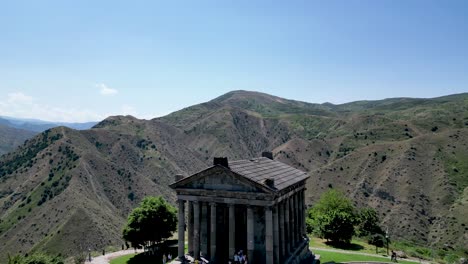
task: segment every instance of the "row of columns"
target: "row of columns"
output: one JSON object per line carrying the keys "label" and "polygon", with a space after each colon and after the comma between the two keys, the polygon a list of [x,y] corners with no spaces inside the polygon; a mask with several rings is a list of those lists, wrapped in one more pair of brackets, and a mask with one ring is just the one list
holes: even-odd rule
{"label": "row of columns", "polygon": [[[305,232],[305,216],[304,189],[292,194],[273,206],[269,206],[265,207],[265,240],[266,264],[280,263],[287,259],[293,252],[303,239]],[[188,251],[193,252],[195,260],[200,258],[200,252],[207,254],[209,245],[211,259],[212,262],[216,254],[216,203],[209,203],[210,209],[210,226],[208,231],[208,203],[204,203],[196,201],[190,202],[188,204]],[[252,261],[255,248],[254,212],[252,206],[247,206],[247,258]],[[178,228],[178,257],[184,257],[185,235],[185,208],[183,200],[179,200],[179,211],[178,215],[179,221]],[[236,227],[235,220],[235,204],[228,204],[229,208],[228,225],[229,256],[232,257],[236,251],[235,244]],[[200,239],[208,237],[209,230],[210,245],[207,244],[207,239]]]}
{"label": "row of columns", "polygon": [[275,218],[277,213],[279,219],[274,221],[278,223],[278,228],[279,230],[277,236],[279,238],[274,241],[278,241],[277,250],[275,246],[275,253],[274,258],[276,263],[284,262],[294,251],[299,244],[303,241],[303,237],[306,233],[305,226],[305,201],[304,190],[295,193],[282,201],[278,205],[277,204]]}

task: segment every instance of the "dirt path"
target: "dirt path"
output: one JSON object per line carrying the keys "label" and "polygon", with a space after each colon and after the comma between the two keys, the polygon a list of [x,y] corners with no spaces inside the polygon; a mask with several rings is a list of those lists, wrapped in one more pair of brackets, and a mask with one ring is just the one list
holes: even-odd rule
{"label": "dirt path", "polygon": [[[130,254],[134,254],[135,253],[135,250],[131,249],[132,250],[127,250],[119,251],[96,257],[92,258],[91,262],[87,261],[84,263],[89,264],[107,264],[109,263],[111,259],[117,258],[117,257]],[[137,250],[136,252],[138,253],[142,252],[142,250]]]}

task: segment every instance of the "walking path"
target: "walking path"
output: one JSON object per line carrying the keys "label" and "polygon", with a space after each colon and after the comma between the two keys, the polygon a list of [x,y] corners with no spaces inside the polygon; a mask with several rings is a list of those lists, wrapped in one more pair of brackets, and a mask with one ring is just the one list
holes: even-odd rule
{"label": "walking path", "polygon": [[91,262],[87,261],[84,263],[89,264],[108,264],[110,261],[112,259],[125,255],[143,252],[144,251],[140,249],[135,251],[136,250],[130,249],[132,250],[125,250],[114,252],[96,257],[92,258]]}
{"label": "walking path", "polygon": [[[89,264],[109,264],[110,260],[121,256],[131,254],[144,252],[140,249],[136,251],[132,249],[130,250],[125,250],[114,252],[104,255],[92,258],[91,262],[87,261],[84,263]],[[312,251],[316,250],[332,252],[343,253],[361,255],[371,256],[376,257],[380,257],[384,259],[388,259],[388,257],[384,257],[380,255],[368,253],[357,252],[342,250],[325,248],[309,247]],[[407,258],[403,260],[414,262],[417,263],[429,264],[429,262],[425,261],[421,261]]]}

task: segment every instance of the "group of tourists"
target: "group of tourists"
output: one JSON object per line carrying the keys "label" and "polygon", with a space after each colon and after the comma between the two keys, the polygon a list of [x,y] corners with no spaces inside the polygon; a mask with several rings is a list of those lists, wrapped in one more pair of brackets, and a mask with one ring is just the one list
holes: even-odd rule
{"label": "group of tourists", "polygon": [[242,249],[241,251],[240,249],[240,251],[234,254],[233,258],[234,264],[247,264],[247,255],[244,254]]}

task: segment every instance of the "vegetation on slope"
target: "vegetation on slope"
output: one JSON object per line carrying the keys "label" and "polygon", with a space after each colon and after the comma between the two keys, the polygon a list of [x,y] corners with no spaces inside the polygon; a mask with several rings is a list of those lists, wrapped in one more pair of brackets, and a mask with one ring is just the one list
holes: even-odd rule
{"label": "vegetation on slope", "polygon": [[377,101],[364,101],[341,105],[304,103],[248,91],[235,91],[200,105],[189,107],[164,117],[147,121],[128,116],[109,117],[88,131],[76,131],[65,128],[55,128],[31,139],[15,151],[0,157],[0,252],[28,252],[31,248],[45,249],[72,255],[87,249],[99,250],[108,245],[121,246],[121,228],[127,215],[146,195],[160,195],[174,203],[174,194],[167,186],[176,174],[192,174],[210,165],[213,157],[224,156],[234,159],[244,159],[259,156],[262,151],[273,150],[276,159],[310,173],[307,189],[307,204],[312,206],[329,187],[340,188],[360,207],[372,207],[377,211],[392,237],[410,240],[431,246],[467,249],[468,211],[467,169],[464,161],[468,155],[468,96],[464,94],[432,99],[416,99],[400,98]]}
{"label": "vegetation on slope", "polygon": [[13,128],[0,124],[0,156],[9,152],[13,150],[17,147],[24,143],[24,141],[36,135],[36,133],[34,132],[29,131],[20,129]]}

